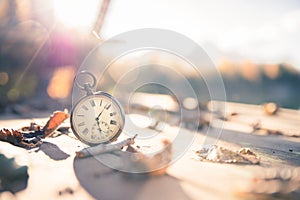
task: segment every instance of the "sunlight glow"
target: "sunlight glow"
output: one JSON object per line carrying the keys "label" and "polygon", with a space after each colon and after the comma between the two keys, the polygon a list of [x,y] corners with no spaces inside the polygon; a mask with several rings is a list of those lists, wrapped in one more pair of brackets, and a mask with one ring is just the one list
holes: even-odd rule
{"label": "sunlight glow", "polygon": [[81,0],[54,0],[54,9],[55,15],[58,21],[67,26],[80,29],[86,29],[91,28],[91,27],[94,22],[96,18],[97,14],[100,4],[98,4],[102,1],[96,0],[91,0],[87,1]]}
{"label": "sunlight glow", "polygon": [[71,93],[73,81],[73,79],[75,75],[75,68],[72,66],[60,66],[62,67],[56,69],[51,79],[47,88],[47,92],[49,96],[53,99],[63,99],[68,97]]}

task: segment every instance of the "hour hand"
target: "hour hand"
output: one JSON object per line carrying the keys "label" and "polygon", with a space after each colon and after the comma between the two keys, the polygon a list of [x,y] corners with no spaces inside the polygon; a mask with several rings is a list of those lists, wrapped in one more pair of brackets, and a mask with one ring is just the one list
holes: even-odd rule
{"label": "hour hand", "polygon": [[100,127],[99,117],[100,116],[96,117],[96,120],[99,132],[102,133],[102,131]]}
{"label": "hour hand", "polygon": [[101,134],[102,130],[100,127],[99,119],[98,121],[96,117],[98,129],[100,132]]}

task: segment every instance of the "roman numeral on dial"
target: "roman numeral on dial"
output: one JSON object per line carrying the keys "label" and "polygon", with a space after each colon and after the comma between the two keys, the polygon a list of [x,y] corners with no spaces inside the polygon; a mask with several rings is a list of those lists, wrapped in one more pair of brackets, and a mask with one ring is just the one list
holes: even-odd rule
{"label": "roman numeral on dial", "polygon": [[85,105],[83,105],[82,108],[87,111],[88,109],[89,108]]}
{"label": "roman numeral on dial", "polygon": [[89,130],[86,128],[81,132],[85,135],[89,133]]}
{"label": "roman numeral on dial", "polygon": [[85,125],[85,122],[82,122],[77,125],[80,127]]}
{"label": "roman numeral on dial", "polygon": [[95,101],[94,100],[90,100],[90,103],[92,107],[95,107]]}
{"label": "roman numeral on dial", "polygon": [[118,123],[114,120],[111,120],[110,123],[112,125],[116,125]]}
{"label": "roman numeral on dial", "polygon": [[111,104],[107,104],[105,107],[105,109],[107,109],[108,110],[111,106]]}
{"label": "roman numeral on dial", "polygon": [[111,114],[110,112],[110,116],[113,116],[117,114],[116,112],[112,112]]}

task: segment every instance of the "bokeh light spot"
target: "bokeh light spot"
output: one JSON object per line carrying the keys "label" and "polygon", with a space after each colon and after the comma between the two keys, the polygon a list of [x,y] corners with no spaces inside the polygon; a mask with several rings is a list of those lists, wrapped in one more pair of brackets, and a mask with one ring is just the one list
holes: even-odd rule
{"label": "bokeh light spot", "polygon": [[8,91],[7,96],[10,101],[14,101],[18,100],[18,99],[20,95],[19,89],[18,91],[16,88],[12,88],[12,89]]}
{"label": "bokeh light spot", "polygon": [[8,82],[9,78],[8,73],[4,72],[0,72],[0,85],[6,85]]}
{"label": "bokeh light spot", "polygon": [[197,99],[190,97],[188,97],[183,100],[183,104],[184,108],[188,109],[189,110],[193,110],[197,108],[198,104],[198,103]]}
{"label": "bokeh light spot", "polygon": [[70,94],[72,87],[73,81],[75,74],[75,70],[73,66],[65,66],[57,69],[55,71],[53,75],[47,88],[47,92],[49,96],[53,99],[62,99],[67,98]]}

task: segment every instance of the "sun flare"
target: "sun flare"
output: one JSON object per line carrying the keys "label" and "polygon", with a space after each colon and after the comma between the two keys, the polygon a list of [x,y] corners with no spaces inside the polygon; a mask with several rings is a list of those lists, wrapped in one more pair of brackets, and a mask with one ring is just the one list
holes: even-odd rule
{"label": "sun flare", "polygon": [[91,27],[95,20],[99,6],[101,1],[99,0],[91,0],[87,1],[83,0],[54,0],[54,12],[56,17],[59,22],[67,26],[82,29],[92,28]]}

